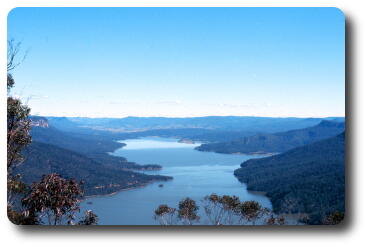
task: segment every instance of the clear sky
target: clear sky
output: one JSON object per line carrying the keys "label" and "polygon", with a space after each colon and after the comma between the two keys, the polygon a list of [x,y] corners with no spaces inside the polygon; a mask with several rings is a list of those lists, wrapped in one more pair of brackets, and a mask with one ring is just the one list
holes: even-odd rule
{"label": "clear sky", "polygon": [[8,39],[21,40],[23,50],[29,50],[26,59],[13,73],[16,83],[12,93],[27,101],[32,109],[32,114],[58,116],[116,117],[135,116],[202,116],[213,115],[322,117],[327,116],[344,116],[345,110],[345,38],[344,14],[336,8],[16,8],[8,15]]}

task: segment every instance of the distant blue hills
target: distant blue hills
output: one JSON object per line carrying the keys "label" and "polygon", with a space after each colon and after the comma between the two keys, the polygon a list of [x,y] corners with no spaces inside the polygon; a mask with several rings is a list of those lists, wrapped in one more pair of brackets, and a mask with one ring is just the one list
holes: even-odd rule
{"label": "distant blue hills", "polygon": [[312,143],[339,134],[345,130],[345,123],[336,121],[322,120],[320,123],[314,126],[305,128],[269,134],[257,134],[252,136],[244,137],[229,142],[211,143],[202,145],[196,148],[198,151],[209,151],[221,153],[243,153],[247,154],[256,153],[278,153],[286,151],[296,147]]}
{"label": "distant blue hills", "polygon": [[238,116],[208,116],[206,117],[192,117],[180,118],[158,117],[137,117],[115,118],[97,118],[75,117],[45,117],[49,120],[50,125],[61,130],[66,131],[80,133],[91,133],[95,131],[114,131],[114,133],[133,132],[147,132],[151,135],[155,135],[156,132],[165,137],[165,132],[171,135],[174,133],[178,137],[207,142],[216,142],[229,141],[238,138],[253,135],[260,133],[269,133],[282,132],[294,129],[299,129],[313,126],[318,124],[323,120],[328,120],[340,122],[344,122],[345,117],[309,118],[298,118],[292,117],[284,118],[262,117]]}
{"label": "distant blue hills", "polygon": [[301,118],[289,117],[285,118],[263,117],[239,116],[207,116],[205,117],[185,117],[181,118],[159,117],[136,117],[114,118],[97,118],[75,117],[47,117],[50,123],[56,127],[60,126],[69,127],[99,127],[124,130],[151,129],[186,128],[223,129],[240,130],[249,129],[261,131],[265,128],[268,128],[268,132],[283,131],[315,125],[322,120],[344,121],[345,117],[312,118]]}

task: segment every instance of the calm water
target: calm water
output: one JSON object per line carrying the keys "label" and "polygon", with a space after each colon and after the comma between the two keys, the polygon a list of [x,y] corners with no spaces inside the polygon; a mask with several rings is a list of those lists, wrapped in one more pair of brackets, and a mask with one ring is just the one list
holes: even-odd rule
{"label": "calm water", "polygon": [[[199,203],[203,197],[212,193],[234,195],[239,196],[241,200],[254,200],[259,202],[266,207],[272,207],[269,199],[263,196],[249,193],[246,189],[246,185],[239,182],[233,175],[234,170],[239,167],[240,163],[248,159],[260,156],[237,155],[221,154],[205,152],[200,152],[193,149],[199,144],[188,144],[178,143],[176,139],[158,138],[144,138],[140,139],[124,140],[126,146],[114,152],[114,156],[122,156],[131,161],[141,164],[160,164],[164,168],[160,171],[151,173],[173,176],[173,181],[152,183],[142,188],[135,189],[121,192],[112,196],[100,197],[91,198],[81,204],[82,210],[91,209],[99,216],[99,224],[112,225],[152,225],[159,224],[153,218],[154,210],[161,204],[167,204],[172,207],[177,207],[178,202],[185,197],[190,197]],[[205,216],[203,215],[201,224],[206,224]],[[159,184],[163,184],[163,187],[158,187]],[[92,204],[87,204],[87,202],[92,202]]]}

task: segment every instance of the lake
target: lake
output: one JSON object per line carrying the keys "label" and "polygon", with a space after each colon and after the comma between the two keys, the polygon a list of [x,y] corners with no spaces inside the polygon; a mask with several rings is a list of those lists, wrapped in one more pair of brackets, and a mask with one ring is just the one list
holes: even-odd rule
{"label": "lake", "polygon": [[[114,195],[89,198],[81,204],[81,211],[88,209],[92,210],[99,216],[99,224],[104,225],[158,225],[158,222],[153,219],[154,211],[160,204],[165,204],[177,208],[178,202],[184,198],[189,197],[195,200],[200,205],[203,197],[212,193],[216,193],[220,195],[236,195],[242,200],[252,200],[257,201],[265,207],[271,208],[271,204],[268,198],[262,195],[257,194],[253,194],[247,191],[246,185],[239,182],[233,174],[234,170],[240,167],[240,163],[252,158],[262,157],[254,155],[243,155],[223,154],[208,152],[201,152],[193,149],[200,144],[193,144],[179,143],[176,139],[149,137],[145,138],[127,140],[121,141],[127,145],[115,151],[112,155],[125,157],[129,161],[135,162],[139,164],[158,164],[163,166],[163,170],[146,172],[148,174],[158,174],[171,176],[175,179],[165,182],[156,182],[143,187],[120,192]],[[201,214],[202,218],[200,224],[208,224],[206,217]],[[161,183],[164,187],[158,187]]]}

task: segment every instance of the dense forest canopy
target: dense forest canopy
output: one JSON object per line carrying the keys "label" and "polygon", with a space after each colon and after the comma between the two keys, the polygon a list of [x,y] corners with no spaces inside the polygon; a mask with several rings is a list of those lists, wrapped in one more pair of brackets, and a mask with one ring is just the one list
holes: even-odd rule
{"label": "dense forest canopy", "polygon": [[113,193],[123,189],[137,187],[153,181],[164,181],[172,179],[171,177],[160,176],[156,175],[148,175],[128,170],[123,165],[108,163],[102,163],[78,153],[52,145],[34,141],[24,152],[26,159],[23,164],[16,169],[16,173],[22,175],[24,182],[30,184],[40,178],[45,174],[55,173],[59,174],[65,178],[74,178],[79,181],[83,181],[85,195],[100,195]]}
{"label": "dense forest canopy", "polygon": [[249,190],[266,192],[267,196],[270,197],[274,210],[278,213],[306,213],[310,217],[306,221],[307,223],[316,224],[322,223],[326,217],[337,211],[343,213],[345,213],[345,131],[337,136],[293,149],[281,154],[264,158],[249,160],[241,164],[241,168],[236,170],[234,174],[240,181],[246,183]]}

